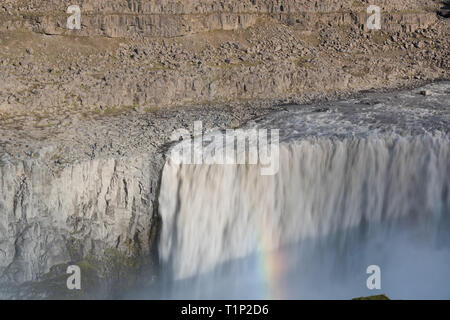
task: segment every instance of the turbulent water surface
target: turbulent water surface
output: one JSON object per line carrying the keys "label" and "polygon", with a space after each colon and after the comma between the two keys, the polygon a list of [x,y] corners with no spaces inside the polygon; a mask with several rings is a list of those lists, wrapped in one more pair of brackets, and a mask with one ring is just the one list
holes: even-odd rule
{"label": "turbulent water surface", "polygon": [[[393,298],[450,298],[450,138],[450,83],[428,85],[431,96],[420,96],[417,90],[395,94],[380,95],[317,106],[288,106],[281,112],[248,124],[247,128],[280,129],[279,172],[272,176],[262,176],[257,165],[178,165],[168,162],[164,168],[159,203],[163,224],[159,250],[164,279],[156,292],[145,292],[144,297],[177,298],[344,298],[383,293]],[[368,265],[378,265],[381,269],[381,290],[369,291],[366,286]]]}

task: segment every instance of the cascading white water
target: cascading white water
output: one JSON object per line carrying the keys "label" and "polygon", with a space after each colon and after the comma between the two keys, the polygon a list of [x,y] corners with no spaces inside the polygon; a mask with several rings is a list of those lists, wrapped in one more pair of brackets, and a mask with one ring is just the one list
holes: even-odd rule
{"label": "cascading white water", "polygon": [[[237,287],[232,290],[223,289],[220,295],[209,290],[209,297],[261,297],[248,291],[252,285],[241,285],[263,268],[267,274],[261,277],[275,277],[268,282],[278,281],[277,286],[284,286],[284,294],[270,297],[296,298],[303,297],[350,297],[365,293],[365,266],[378,263],[391,283],[384,281],[392,295],[402,295],[410,289],[400,290],[403,269],[415,270],[411,277],[433,277],[435,285],[450,279],[445,270],[450,262],[450,137],[445,130],[446,122],[440,127],[429,119],[436,114],[425,109],[409,110],[402,114],[384,105],[378,112],[358,110],[358,114],[339,109],[339,113],[315,113],[309,109],[274,118],[258,125],[285,128],[280,149],[280,171],[274,176],[262,176],[257,165],[178,165],[167,162],[163,172],[159,203],[163,224],[160,242],[160,257],[164,268],[175,281],[214,274],[212,286],[234,283]],[[409,297],[426,297],[428,292],[435,290],[435,297],[450,297],[450,287],[427,288],[428,282],[417,285]],[[391,111],[399,113],[396,120],[403,120],[402,125],[382,118]],[[187,291],[177,297],[199,297],[190,281]],[[230,270],[230,264],[237,262],[248,266]],[[323,290],[307,295],[305,291],[322,286]],[[413,278],[405,281],[420,281]],[[204,285],[198,290],[206,290]],[[301,281],[295,282],[297,276]]]}
{"label": "cascading white water", "polygon": [[258,167],[226,165],[200,166],[191,165],[183,166],[166,165],[163,175],[160,203],[164,224],[160,250],[162,261],[170,261],[176,278],[184,278],[211,270],[214,266],[232,259],[243,257],[257,250],[270,250],[307,238],[322,237],[340,231],[357,227],[366,222],[369,229],[372,223],[395,221],[407,216],[418,219],[431,228],[437,228],[444,212],[450,208],[450,198],[443,202],[443,193],[449,188],[450,144],[448,137],[401,137],[392,135],[385,137],[304,140],[287,146],[283,145],[280,151],[280,173],[274,176],[261,176]]}

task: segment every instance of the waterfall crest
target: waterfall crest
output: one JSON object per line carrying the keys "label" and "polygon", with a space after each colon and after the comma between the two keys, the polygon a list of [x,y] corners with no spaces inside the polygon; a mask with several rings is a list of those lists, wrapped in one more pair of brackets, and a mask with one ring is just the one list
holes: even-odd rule
{"label": "waterfall crest", "polygon": [[424,232],[438,233],[440,224],[448,220],[450,209],[450,143],[448,136],[426,135],[404,137],[394,134],[386,134],[359,138],[313,138],[280,145],[280,172],[273,176],[261,176],[258,166],[244,165],[172,165],[167,163],[163,172],[160,205],[163,227],[160,245],[160,253],[162,262],[169,264],[177,280],[209,271],[219,264],[251,254],[258,250],[272,250],[310,238],[319,238],[357,228],[370,235],[372,225],[386,224],[392,227],[403,218],[422,227]]}

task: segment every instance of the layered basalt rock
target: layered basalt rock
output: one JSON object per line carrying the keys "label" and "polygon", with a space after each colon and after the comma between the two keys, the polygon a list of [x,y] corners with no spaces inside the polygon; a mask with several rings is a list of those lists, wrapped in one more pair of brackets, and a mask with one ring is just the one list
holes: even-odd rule
{"label": "layered basalt rock", "polygon": [[[387,30],[394,30],[398,24],[409,24],[412,30],[428,26],[436,20],[435,15],[437,4],[430,2],[425,4],[418,1],[377,1],[369,3],[364,1],[292,1],[267,0],[227,1],[196,0],[190,1],[92,1],[73,0],[69,5],[81,5],[83,17],[83,28],[76,34],[83,35],[104,35],[112,37],[132,37],[138,35],[171,37],[216,30],[234,30],[247,28],[256,24],[258,18],[271,17],[289,25],[297,24],[309,31],[316,29],[318,24],[336,23],[341,24],[355,23],[362,27],[367,18],[366,8],[372,4],[379,5],[387,14],[385,20]],[[48,34],[59,34],[68,33],[65,29],[67,17],[66,11],[68,4],[57,1],[47,1],[40,0],[23,2],[17,1],[8,1],[2,6],[3,10],[1,31],[23,28]]]}
{"label": "layered basalt rock", "polygon": [[397,86],[413,80],[429,80],[445,78],[448,73],[448,20],[437,15],[440,4],[434,1],[376,1],[382,8],[382,30],[369,32],[366,25],[368,1],[201,1],[73,1],[82,7],[82,30],[66,30],[66,4],[59,1],[5,1],[0,11],[0,64],[3,71],[0,75],[0,116],[15,122],[11,117],[35,115],[43,119],[56,114],[58,119],[67,117],[72,113],[100,113],[112,109],[149,109],[209,103],[223,103],[261,99],[298,101],[299,96],[313,92],[353,91],[386,86]]}
{"label": "layered basalt rock", "polygon": [[116,258],[131,269],[128,271],[137,273],[141,266],[136,263],[145,264],[144,257],[149,257],[151,253],[151,244],[154,240],[155,214],[155,196],[157,189],[159,169],[153,157],[142,157],[118,160],[114,159],[97,159],[74,164],[55,172],[45,163],[34,160],[11,163],[3,161],[0,168],[0,281],[5,285],[16,285],[31,281],[41,280],[43,276],[50,273],[55,266],[69,264],[85,265],[89,261],[100,277],[113,276],[105,257],[110,253],[121,256]]}

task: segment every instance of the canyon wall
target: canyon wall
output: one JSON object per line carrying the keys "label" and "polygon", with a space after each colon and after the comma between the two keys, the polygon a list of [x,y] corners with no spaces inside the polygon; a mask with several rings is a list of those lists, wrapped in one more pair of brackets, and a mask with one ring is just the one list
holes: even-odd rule
{"label": "canyon wall", "polygon": [[14,164],[6,162],[0,166],[0,281],[5,285],[15,285],[40,280],[56,266],[65,266],[72,264],[90,267],[107,280],[112,270],[107,268],[118,268],[105,263],[123,263],[123,267],[129,267],[129,272],[138,273],[141,266],[147,263],[151,253],[151,244],[155,242],[156,228],[155,196],[157,191],[159,170],[152,157],[143,157],[119,160],[112,159],[96,160],[74,164],[56,172],[50,169],[48,164],[33,160],[21,162]]}
{"label": "canyon wall", "polygon": [[297,25],[307,30],[316,30],[319,24],[335,23],[342,24],[356,23],[363,28],[367,16],[365,9],[370,5],[377,5],[389,13],[384,19],[387,29],[398,29],[398,23],[409,23],[413,29],[426,26],[435,21],[435,11],[439,8],[437,3],[411,0],[394,1],[341,1],[271,0],[221,1],[205,0],[183,1],[169,1],[165,0],[149,1],[74,0],[66,3],[59,1],[38,0],[34,1],[7,1],[3,5],[3,21],[0,30],[8,30],[22,28],[49,34],[66,34],[65,26],[68,15],[64,13],[69,5],[80,5],[83,15],[81,32],[76,31],[78,35],[103,35],[113,37],[131,37],[137,35],[171,37],[216,30],[233,30],[245,28],[255,25],[259,19],[270,16],[288,25]]}
{"label": "canyon wall", "polygon": [[[146,110],[189,105],[222,104],[260,100],[304,102],[304,95],[339,92],[351,92],[375,88],[400,86],[417,80],[426,81],[448,77],[448,20],[436,14],[442,4],[435,1],[331,1],[74,1],[69,4],[79,4],[82,9],[82,30],[66,30],[68,2],[42,1],[5,1],[0,8],[0,90],[0,119],[12,123],[19,117],[45,119],[51,117],[59,119],[87,113],[101,114],[111,109]],[[367,30],[367,8],[371,3],[381,6],[381,30]]]}

